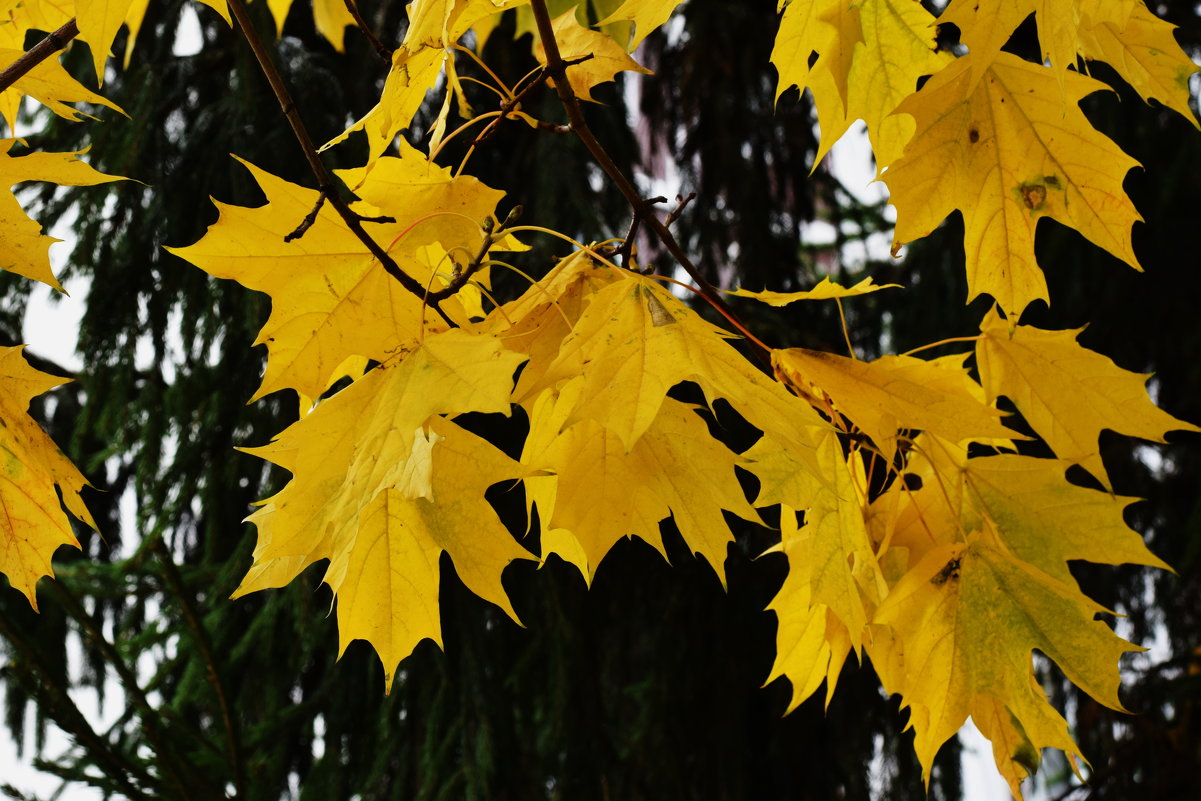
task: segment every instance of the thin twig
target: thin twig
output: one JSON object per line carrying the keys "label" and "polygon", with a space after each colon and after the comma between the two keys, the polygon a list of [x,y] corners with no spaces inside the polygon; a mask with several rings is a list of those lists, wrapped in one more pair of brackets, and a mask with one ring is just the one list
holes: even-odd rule
{"label": "thin twig", "polygon": [[485,220],[483,229],[484,237],[477,254],[466,267],[455,274],[445,287],[438,291],[429,293],[427,302],[438,303],[459,292],[482,267],[486,266],[488,252],[495,243],[504,236],[507,228],[517,221],[522,212],[522,206],[515,206],[509,213],[504,221],[496,226],[491,218]]}
{"label": "thin twig", "polygon": [[[636,239],[641,223],[641,216],[633,213],[630,227],[622,244],[614,254],[614,261],[620,258],[622,267],[626,269],[632,269],[632,257]],[[668,198],[661,196],[645,200],[649,204],[656,204],[666,202]]]}
{"label": "thin twig", "polygon": [[664,222],[665,226],[670,227],[682,214],[689,203],[696,198],[696,192],[690,192],[685,198],[677,194],[677,206],[668,216]]}
{"label": "thin twig", "polygon": [[[543,67],[533,79],[512,98],[501,104],[500,109],[500,115],[491,122],[476,138],[471,144],[473,148],[490,140],[495,134],[501,124],[507,119],[508,115],[518,108],[525,98],[535,90],[544,84],[549,76],[548,71]],[[591,53],[580,57],[562,62],[567,67],[584,62],[594,57]],[[559,133],[563,127],[547,123],[547,127]],[[543,128],[540,121],[539,129]]]}
{"label": "thin twig", "polygon": [[[405,272],[363,228],[361,219],[337,193],[334,177],[321,160],[286,85],[254,27],[243,0],[229,0],[228,4],[256,58],[294,134],[317,181],[319,191],[326,193],[328,201],[347,226],[392,277],[414,296],[424,298],[425,290],[422,284]],[[435,303],[434,308],[448,325],[455,327],[453,322]]]}
{"label": "thin twig", "polygon": [[0,72],[0,92],[6,90],[52,54],[66,47],[79,33],[76,19],[72,18],[55,31],[48,34],[33,47],[18,58]]}
{"label": "thin twig", "polygon": [[328,196],[327,192],[324,188],[319,191],[316,202],[311,210],[294,230],[283,237],[284,243],[289,243],[302,237],[315,222]]}
{"label": "thin twig", "polygon": [[358,9],[356,0],[344,0],[344,4],[354,21],[356,25],[383,60],[391,65],[393,57],[393,50],[382,43],[370,28]]}
{"label": "thin twig", "polygon": [[[544,0],[532,0],[530,5],[546,57],[546,69],[569,118],[572,130],[589,151],[601,169],[617,187],[634,211],[663,244],[671,255],[693,280],[707,301],[731,320],[738,319],[715,288],[708,282],[689,258],[669,230],[641,197],[637,189],[616,164],[589,128],[578,99],[566,78],[566,66],[555,39],[551,18]],[[770,352],[755,341],[749,340],[750,347],[761,363],[770,370]],[[745,332],[747,328],[739,323],[738,327]]]}

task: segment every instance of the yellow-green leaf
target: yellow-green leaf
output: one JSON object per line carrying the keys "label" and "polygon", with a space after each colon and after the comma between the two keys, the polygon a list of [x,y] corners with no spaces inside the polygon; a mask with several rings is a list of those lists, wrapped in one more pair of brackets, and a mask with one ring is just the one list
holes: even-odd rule
{"label": "yellow-green leaf", "polygon": [[915,747],[927,780],[936,751],[971,717],[986,736],[1009,747],[997,755],[998,766],[1020,798],[1020,781],[1037,766],[1039,749],[1052,746],[1079,757],[1064,722],[1048,703],[1032,676],[1032,650],[1037,649],[1056,663],[1074,684],[1105,705],[1122,710],[1117,693],[1119,684],[1118,661],[1125,652],[1138,649],[1113,634],[1095,615],[1105,610],[1080,593],[1073,584],[1062,582],[1013,556],[987,530],[970,533],[965,543],[935,547],[895,585],[873,620],[886,630],[869,642],[869,653],[887,691],[901,694],[916,736]]}

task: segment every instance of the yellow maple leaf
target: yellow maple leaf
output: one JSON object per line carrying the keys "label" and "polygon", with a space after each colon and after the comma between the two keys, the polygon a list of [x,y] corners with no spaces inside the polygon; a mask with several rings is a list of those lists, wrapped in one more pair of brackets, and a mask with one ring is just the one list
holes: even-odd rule
{"label": "yellow maple leaf", "polygon": [[1082,39],[1092,27],[1103,24],[1123,26],[1137,8],[1143,5],[1139,0],[1012,0],[999,0],[986,4],[973,0],[952,0],[939,20],[956,25],[960,30],[960,40],[973,53],[973,81],[977,79],[1000,52],[1020,24],[1033,13],[1036,21],[1042,61],[1048,62],[1061,80],[1069,67],[1075,66],[1078,52],[1082,52]]}
{"label": "yellow maple leaf", "polygon": [[[937,72],[953,60],[949,54],[936,52],[936,26],[934,17],[916,0],[866,0],[859,7],[859,21],[863,40],[855,43],[848,77],[845,126],[855,119],[864,119],[879,170],[896,161],[915,130],[914,122],[905,116],[893,114],[899,103],[914,92],[920,78]],[[824,129],[816,161],[820,161],[843,132],[832,135]]]}
{"label": "yellow maple leaf", "polygon": [[612,13],[602,19],[599,25],[605,26],[622,21],[633,22],[633,31],[627,48],[630,52],[634,51],[647,36],[665,23],[684,0],[625,0]]}
{"label": "yellow maple leaf", "polygon": [[965,357],[928,361],[909,356],[885,356],[870,362],[852,359],[830,353],[794,348],[772,352],[778,374],[791,383],[811,382],[829,394],[838,409],[867,434],[880,449],[886,461],[891,462],[895,454],[899,429],[925,430],[954,441],[985,437],[1006,437],[1014,434],[1000,423],[1000,413],[978,399],[962,362]]}
{"label": "yellow maple leaf", "polygon": [[44,283],[60,291],[64,290],[53,274],[48,255],[48,246],[60,240],[41,234],[42,227],[26,215],[11,191],[13,185],[27,181],[43,181],[72,186],[90,186],[124,179],[99,172],[77,158],[83,151],[68,153],[51,153],[37,152],[18,157],[7,155],[17,140],[0,138],[0,268]]}
{"label": "yellow maple leaf", "polygon": [[931,78],[921,90],[900,105],[896,111],[915,117],[918,129],[902,157],[884,173],[898,217],[894,237],[898,245],[925,236],[956,208],[963,212],[969,300],[984,292],[993,296],[1005,311],[1017,314],[1035,299],[1048,300],[1046,282],[1034,258],[1034,233],[1039,220],[1047,216],[1069,226],[1131,266],[1140,269],[1131,245],[1131,225],[1141,219],[1121,186],[1127,171],[1137,163],[1091,127],[1076,103],[1105,85],[1074,72],[1063,76],[1066,105],[1047,68],[1001,52],[969,94],[973,55],[961,58]]}
{"label": "yellow maple leaf", "polygon": [[585,383],[578,377],[561,388],[545,390],[534,404],[522,461],[529,469],[547,472],[526,479],[528,504],[536,505],[544,527],[543,554],[555,553],[578,567],[589,584],[604,556],[618,540],[636,535],[666,555],[659,531],[660,521],[672,516],[689,548],[709,562],[724,585],[726,549],[733,537],[723,515],[723,509],[751,521],[759,517],[746,501],[733,469],[741,460],[710,436],[705,423],[689,406],[669,398],[664,401],[653,423],[629,451],[616,436],[591,419],[566,425]]}
{"label": "yellow maple leaf", "polygon": [[1113,634],[1095,615],[1104,610],[1076,589],[1016,557],[987,529],[970,533],[965,542],[935,547],[893,587],[874,617],[878,635],[869,640],[868,651],[887,691],[901,694],[915,732],[915,747],[927,781],[935,753],[971,716],[984,735],[993,740],[998,767],[1020,798],[1020,781],[1037,767],[1041,747],[1054,747],[1080,757],[1062,718],[1052,709],[1032,676],[1032,650],[1037,649],[1057,664],[1073,683],[1103,704],[1119,710],[1117,662],[1124,653],[1138,649]]}
{"label": "yellow maple leaf", "polygon": [[323,151],[343,141],[353,132],[363,129],[367,138],[369,150],[369,162],[379,158],[402,130],[408,127],[427,94],[438,82],[447,53],[441,48],[423,47],[414,52],[399,47],[394,53],[391,68],[386,78],[380,101],[362,117],[353,123],[343,132],[320,147],[318,151]]}
{"label": "yellow maple leaf", "polygon": [[8,577],[11,586],[24,594],[36,611],[35,585],[42,576],[53,575],[50,558],[60,545],[78,546],[70,520],[63,510],[63,505],[77,518],[93,528],[95,523],[79,493],[89,483],[28,414],[29,400],[68,380],[43,373],[30,366],[22,354],[23,347],[0,347],[0,516],[0,572]]}
{"label": "yellow maple leaf", "polygon": [[[23,97],[27,96],[36,100],[57,115],[69,120],[76,121],[88,115],[67,104],[83,102],[102,105],[122,113],[122,109],[102,96],[89,90],[69,75],[56,58],[48,58],[35,66],[0,94],[0,111],[11,132],[15,130],[17,115]],[[10,64],[22,55],[23,51],[0,47],[0,64]]]}
{"label": "yellow maple leaf", "polygon": [[872,277],[868,277],[848,288],[830,280],[828,275],[811,290],[784,293],[766,290],[758,292],[741,289],[733,290],[726,293],[734,296],[751,298],[775,307],[781,307],[802,300],[819,300],[852,297],[871,293],[884,289],[902,287],[898,284],[876,285]]}
{"label": "yellow maple leaf", "polygon": [[796,513],[786,505],[781,509],[782,545],[779,550],[788,556],[790,568],[781,588],[767,608],[777,615],[776,656],[765,685],[780,677],[786,678],[792,686],[792,693],[787,712],[793,711],[825,682],[827,708],[833,695],[839,674],[853,645],[846,628],[826,604],[813,602],[813,587],[804,560],[812,550],[809,538],[814,536],[812,530],[797,528]]}
{"label": "yellow maple leaf", "polygon": [[[257,341],[267,346],[269,358],[263,382],[253,398],[290,387],[313,399],[343,374],[338,369],[351,354],[381,361],[403,348],[412,347],[425,331],[441,330],[446,325],[386,272],[328,205],[322,206],[312,227],[300,238],[286,243],[284,239],[314,207],[318,194],[246,164],[269,201],[256,209],[217,204],[222,216],[196,245],[169,249],[214,276],[231,279],[272,296],[272,312]],[[425,247],[436,241],[445,252],[460,248],[474,254],[482,240],[481,230],[464,218],[483,219],[492,213],[502,195],[469,176],[452,177],[449,169],[434,165],[406,142],[400,158],[381,158],[368,173],[366,168],[339,172],[371,204],[363,210],[369,215],[388,213],[396,222],[371,224],[369,230],[403,269],[423,284],[431,283],[431,266],[425,260]],[[466,321],[466,315],[455,298],[444,304],[448,314]],[[453,263],[442,265],[449,276]]]}
{"label": "yellow maple leaf", "polygon": [[1154,99],[1181,114],[1196,127],[1201,127],[1190,105],[1189,79],[1199,68],[1182,49],[1173,35],[1174,26],[1158,18],[1141,3],[1136,3],[1127,21],[1121,25],[1108,21],[1091,27],[1082,35],[1080,51],[1086,58],[1108,62],[1147,102]]}
{"label": "yellow maple leaf", "polygon": [[[778,73],[776,99],[794,85],[803,93],[810,85],[810,76],[814,70],[828,73],[833,85],[838,86],[841,103],[845,105],[851,52],[855,42],[862,39],[861,33],[854,27],[844,27],[836,23],[842,13],[851,14],[855,10],[840,0],[792,0],[785,5],[786,0],[781,0],[782,17],[770,58]],[[819,59],[811,65],[811,58],[816,53]]]}
{"label": "yellow maple leaf", "polygon": [[491,445],[439,416],[469,412],[508,413],[513,373],[524,357],[506,350],[495,337],[455,329],[429,338],[405,358],[379,366],[284,431],[270,445],[246,450],[290,470],[293,480],[249,517],[260,530],[253,564],[234,596],[286,584],[315,561],[330,559],[326,580],[338,597],[342,649],[354,638],[368,639],[380,654],[389,677],[397,664],[424,636],[440,642],[437,609],[438,555],[445,549],[467,587],[514,614],[500,586],[500,572],[510,560],[529,556],[508,534],[482,496],[492,483],[523,476],[523,468]]}
{"label": "yellow maple leaf", "polygon": [[1061,459],[1080,465],[1108,487],[1108,477],[1101,458],[1098,439],[1104,429],[1161,443],[1169,430],[1201,430],[1195,426],[1178,420],[1152,404],[1145,385],[1149,375],[1123,370],[1106,357],[1079,345],[1075,340],[1083,329],[1051,331],[1020,325],[1012,326],[993,311],[981,322],[982,337],[977,344],[977,357],[982,383],[991,400],[1002,394],[1012,401],[1031,426]]}
{"label": "yellow maple leaf", "polygon": [[81,38],[89,44],[98,82],[102,84],[104,79],[104,66],[107,60],[112,43],[120,29],[125,23],[132,0],[75,0],[75,12]]}
{"label": "yellow maple leaf", "polygon": [[603,285],[587,298],[587,304],[559,346],[551,364],[543,366],[530,357],[536,380],[521,380],[514,396],[519,403],[531,400],[544,389],[582,375],[586,386],[568,423],[587,418],[598,420],[630,449],[652,422],[668,389],[683,381],[697,381],[710,399],[722,397],[754,425],[764,431],[785,433],[796,439],[803,428],[825,426],[808,405],[788,393],[783,386],[760,373],[726,343],[731,335],[709,324],[650,278],[619,270],[619,279]]}
{"label": "yellow maple leaf", "polygon": [[[624,71],[651,73],[631,58],[623,47],[609,35],[580,25],[573,10],[553,20],[553,29],[560,54],[565,61],[587,57],[585,61],[569,66],[565,74],[575,95],[582,100],[593,101],[591,90],[597,85],[615,80],[616,73]],[[540,62],[545,63],[546,55],[540,39],[535,45],[534,54]]]}

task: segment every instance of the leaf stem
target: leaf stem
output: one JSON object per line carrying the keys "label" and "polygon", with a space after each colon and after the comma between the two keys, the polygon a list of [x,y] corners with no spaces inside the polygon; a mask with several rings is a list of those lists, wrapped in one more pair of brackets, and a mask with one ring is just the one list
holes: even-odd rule
{"label": "leaf stem", "polygon": [[[616,164],[589,128],[579,101],[566,78],[567,65],[560,52],[554,35],[552,22],[545,0],[529,0],[546,57],[546,69],[569,119],[572,130],[589,151],[601,169],[617,187],[645,226],[653,232],[680,266],[684,269],[696,284],[702,297],[728,320],[736,320],[737,316],[712,285],[704,277],[692,262],[666,226],[654,213],[650,205],[644,201],[637,189]],[[770,351],[757,340],[752,340],[752,349],[759,361],[770,370]],[[746,326],[739,325],[740,330],[746,331]]]}

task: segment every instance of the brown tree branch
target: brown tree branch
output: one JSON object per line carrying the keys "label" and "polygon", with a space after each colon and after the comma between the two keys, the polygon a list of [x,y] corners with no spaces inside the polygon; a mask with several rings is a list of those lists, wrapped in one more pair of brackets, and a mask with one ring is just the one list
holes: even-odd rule
{"label": "brown tree branch", "polygon": [[376,36],[360,13],[356,0],[344,0],[344,5],[358,28],[364,35],[372,46],[384,61],[391,65],[393,57],[393,50],[389,48]]}
{"label": "brown tree branch", "polygon": [[58,29],[46,35],[42,40],[0,72],[0,92],[6,90],[52,54],[66,47],[79,33],[76,19],[72,18]]}
{"label": "brown tree branch", "polygon": [[[402,269],[380,245],[364,229],[360,218],[337,192],[334,176],[321,160],[285,83],[253,25],[243,0],[229,0],[228,4],[256,58],[294,134],[317,181],[319,190],[326,195],[327,200],[355,236],[362,242],[388,273],[413,295],[424,300],[427,294],[424,286]],[[430,304],[450,327],[456,326],[435,302]]]}
{"label": "brown tree branch", "polygon": [[[592,155],[598,165],[620,191],[644,225],[654,233],[671,255],[696,284],[702,296],[731,322],[747,330],[713,285],[708,282],[684,251],[666,226],[655,214],[651,205],[645,201],[631,181],[622,172],[589,128],[579,101],[566,78],[567,65],[562,57],[555,39],[551,18],[544,0],[531,0],[530,6],[546,56],[546,71],[553,83],[560,100],[568,116],[572,130]],[[748,336],[748,344],[758,359],[769,369],[771,364],[770,352]]]}

